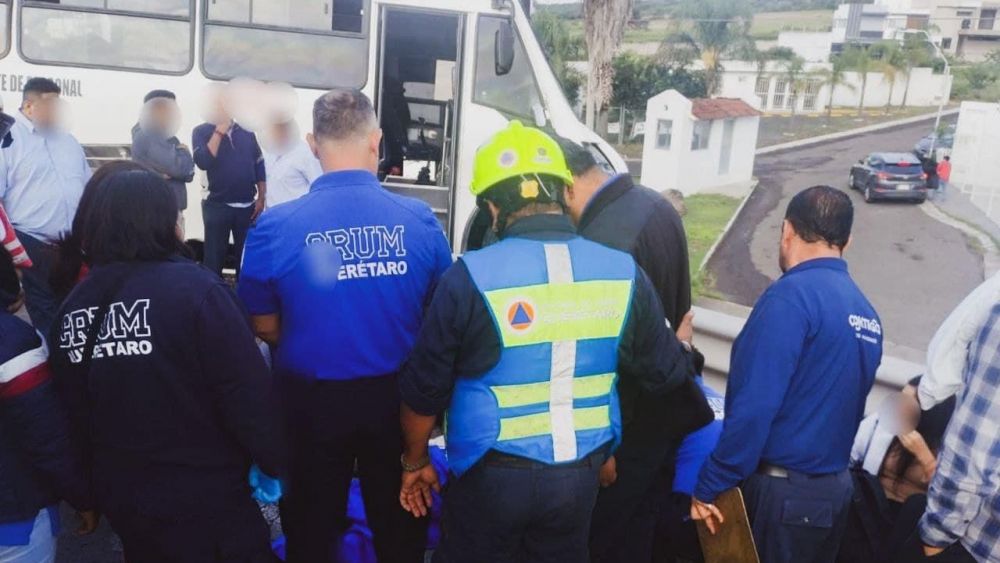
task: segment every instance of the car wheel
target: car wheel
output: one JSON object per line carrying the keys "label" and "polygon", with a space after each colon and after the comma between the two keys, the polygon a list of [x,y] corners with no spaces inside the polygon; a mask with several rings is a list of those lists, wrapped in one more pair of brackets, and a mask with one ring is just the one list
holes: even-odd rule
{"label": "car wheel", "polygon": [[849,189],[853,190],[856,189],[853,170],[849,172],[847,184]]}
{"label": "car wheel", "polygon": [[864,198],[867,203],[872,203],[874,200],[874,193],[870,185],[867,185],[864,190]]}

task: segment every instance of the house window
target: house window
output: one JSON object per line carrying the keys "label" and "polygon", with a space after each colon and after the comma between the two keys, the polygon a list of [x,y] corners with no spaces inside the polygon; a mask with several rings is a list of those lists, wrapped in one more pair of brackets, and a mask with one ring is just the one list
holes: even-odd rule
{"label": "house window", "polygon": [[786,95],[788,87],[788,81],[783,78],[776,79],[776,81],[771,107],[779,109],[785,107]]}
{"label": "house window", "polygon": [[944,49],[950,49],[952,44],[952,38],[943,38],[941,43],[941,47]]}
{"label": "house window", "polygon": [[760,77],[756,79],[755,89],[755,93],[759,99],[761,108],[763,109],[767,107],[767,101],[770,88],[770,77]]}
{"label": "house window", "polygon": [[812,110],[816,109],[817,103],[817,98],[821,85],[820,81],[814,80],[810,80],[806,83],[803,95],[803,110]]}
{"label": "house window", "polygon": [[711,131],[712,121],[704,121],[700,120],[694,122],[693,133],[691,145],[691,150],[702,150],[708,148],[710,133]]}
{"label": "house window", "polygon": [[658,120],[656,136],[656,149],[670,150],[672,139],[672,120]]}
{"label": "house window", "polygon": [[995,9],[982,9],[978,25],[979,30],[992,30],[994,26],[997,10]]}

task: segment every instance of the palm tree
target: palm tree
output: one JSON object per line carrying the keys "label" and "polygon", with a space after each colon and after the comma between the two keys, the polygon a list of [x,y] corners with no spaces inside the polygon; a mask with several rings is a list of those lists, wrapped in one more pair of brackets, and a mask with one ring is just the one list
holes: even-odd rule
{"label": "palm tree", "polygon": [[799,56],[795,56],[792,58],[784,61],[784,77],[789,86],[789,98],[788,103],[791,109],[792,116],[795,115],[799,96],[807,85],[807,79],[803,76],[805,60]]}
{"label": "palm tree", "polygon": [[905,79],[905,89],[900,107],[906,107],[910,85],[911,74],[914,68],[924,66],[930,66],[932,62],[932,58],[930,55],[926,44],[922,37],[913,35],[907,35],[904,40],[902,51],[903,58],[906,62],[906,66],[904,71]]}
{"label": "palm tree", "polygon": [[886,114],[889,114],[891,110],[891,104],[895,86],[906,69],[906,61],[898,42],[892,41],[883,41],[873,45],[871,49],[873,53],[877,58],[875,64],[875,69],[881,72],[883,82],[888,83],[889,89],[885,110]]}
{"label": "palm tree", "polygon": [[857,112],[857,114],[860,118],[863,110],[867,84],[868,73],[874,70],[876,66],[876,62],[867,49],[857,46],[851,46],[841,55],[846,65],[852,70],[859,73],[861,81],[861,90]]}
{"label": "palm tree", "polygon": [[678,42],[687,45],[698,53],[704,67],[707,91],[710,96],[717,92],[721,76],[723,56],[732,49],[744,44],[751,21],[751,13],[748,4],[743,0],[686,0],[678,9],[678,15],[683,21],[683,29],[669,37],[667,41]]}
{"label": "palm tree", "polygon": [[633,8],[633,0],[584,0],[585,33],[590,69],[587,78],[587,91],[586,122],[589,127],[594,128],[599,114],[605,111],[612,98],[614,71],[612,61],[621,42]]}
{"label": "palm tree", "polygon": [[831,68],[821,70],[816,73],[820,81],[820,86],[829,88],[828,102],[826,108],[826,116],[828,120],[832,117],[832,110],[835,92],[838,87],[846,88],[850,91],[857,90],[853,84],[846,82],[846,76],[845,74],[847,65],[842,56],[833,58]]}

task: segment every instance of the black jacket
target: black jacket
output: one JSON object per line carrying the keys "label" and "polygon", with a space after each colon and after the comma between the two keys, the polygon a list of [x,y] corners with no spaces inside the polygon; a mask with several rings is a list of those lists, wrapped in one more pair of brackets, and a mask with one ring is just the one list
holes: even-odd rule
{"label": "black jacket", "polygon": [[[666,319],[676,328],[691,307],[690,273],[686,238],[681,218],[674,208],[658,193],[648,188],[635,185],[629,175],[620,175],[596,194],[585,210],[578,226],[579,234],[591,240],[630,253],[650,278],[660,298]],[[665,398],[660,398],[641,393],[638,387],[625,380],[620,381],[619,390],[625,424],[624,441],[639,440],[645,443],[654,443],[662,439],[674,441],[712,421],[715,416],[693,377],[689,377],[682,387]]]}
{"label": "black jacket", "polygon": [[0,309],[0,524],[33,520],[41,509],[63,499],[70,501],[77,509],[84,510],[92,508],[83,472],[71,454],[68,423],[51,379],[44,345],[37,332],[22,320]]}
{"label": "black jacket", "polygon": [[[240,495],[250,495],[246,475],[252,460],[270,475],[281,476],[284,462],[268,369],[254,340],[247,316],[232,291],[218,277],[197,264],[179,258],[170,261],[117,264],[97,267],[75,288],[61,308],[50,341],[54,343],[51,362],[74,429],[74,437],[90,467],[98,506],[104,510],[133,511],[166,517],[223,510]],[[91,323],[99,308],[110,301],[111,308],[97,342],[89,373],[82,370],[80,361]]]}

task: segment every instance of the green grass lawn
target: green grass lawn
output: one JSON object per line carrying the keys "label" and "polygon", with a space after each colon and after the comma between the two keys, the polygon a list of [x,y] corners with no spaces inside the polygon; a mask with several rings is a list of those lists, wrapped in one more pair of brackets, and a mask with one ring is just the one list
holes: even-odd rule
{"label": "green grass lawn", "polygon": [[755,14],[750,32],[752,37],[759,39],[777,39],[779,32],[787,30],[792,31],[828,31],[832,26],[833,10],[800,10],[802,11],[768,12]]}
{"label": "green grass lawn", "polygon": [[684,198],[687,212],[683,219],[688,241],[693,297],[712,296],[712,282],[706,273],[700,270],[701,263],[709,249],[719,237],[742,200],[738,198],[714,194],[696,194]]}

